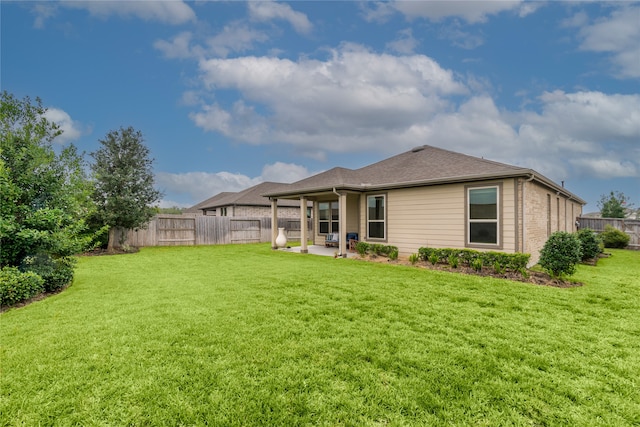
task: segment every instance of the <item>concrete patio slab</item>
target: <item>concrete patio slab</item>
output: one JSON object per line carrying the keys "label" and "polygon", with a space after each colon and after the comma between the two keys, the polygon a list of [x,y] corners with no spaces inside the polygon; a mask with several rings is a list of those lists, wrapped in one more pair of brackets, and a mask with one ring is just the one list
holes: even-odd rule
{"label": "concrete patio slab", "polygon": [[[332,247],[327,247],[319,245],[308,245],[308,254],[315,255],[325,256],[329,256],[334,257],[339,248]],[[291,247],[277,249],[284,252],[300,253],[301,247],[299,246],[295,246]],[[353,252],[347,251],[347,258],[351,258],[359,256],[357,252]]]}

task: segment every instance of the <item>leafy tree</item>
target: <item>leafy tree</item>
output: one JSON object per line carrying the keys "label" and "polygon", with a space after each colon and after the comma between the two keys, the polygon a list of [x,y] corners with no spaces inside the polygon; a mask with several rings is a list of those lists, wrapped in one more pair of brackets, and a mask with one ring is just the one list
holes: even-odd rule
{"label": "leafy tree", "polygon": [[57,154],[51,142],[62,132],[55,123],[49,122],[44,116],[46,111],[38,97],[33,103],[29,97],[19,100],[4,90],[1,95],[0,116],[0,266],[19,267],[27,257],[37,255],[56,258],[65,257],[84,250],[90,239],[86,234],[85,217],[94,209],[90,197],[92,187],[84,172],[84,161],[73,145],[66,147]]}
{"label": "leafy tree", "polygon": [[143,143],[143,136],[141,132],[129,127],[109,132],[104,139],[100,140],[101,148],[91,154],[95,161],[92,165],[95,182],[94,200],[98,206],[97,216],[104,224],[109,226],[109,235],[108,250],[113,251],[116,244],[115,239],[116,231],[127,229],[135,229],[143,227],[147,224],[154,214],[153,204],[161,198],[162,194],[154,188],[154,177],[152,171],[153,159],[149,158],[150,151]]}
{"label": "leafy tree", "polygon": [[177,206],[171,206],[173,207],[163,208],[158,207],[154,208],[154,212],[157,214],[175,214],[177,215],[182,214],[184,209]]}
{"label": "leafy tree", "polygon": [[604,218],[625,218],[625,209],[632,206],[627,204],[630,200],[624,193],[611,191],[609,195],[601,195],[601,197],[597,204],[600,208],[601,216]]}

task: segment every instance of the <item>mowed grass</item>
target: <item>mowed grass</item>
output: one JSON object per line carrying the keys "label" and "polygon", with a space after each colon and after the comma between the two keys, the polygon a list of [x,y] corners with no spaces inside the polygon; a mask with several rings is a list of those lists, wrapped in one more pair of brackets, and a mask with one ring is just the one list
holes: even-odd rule
{"label": "mowed grass", "polygon": [[74,284],[61,294],[1,315],[1,390],[0,413],[3,425],[159,426],[196,425],[409,425],[636,426],[640,424],[640,252],[617,251],[594,267],[581,265],[575,278],[587,284],[569,290],[399,266],[272,251],[266,244],[204,247],[149,248],[132,255],[80,258]]}

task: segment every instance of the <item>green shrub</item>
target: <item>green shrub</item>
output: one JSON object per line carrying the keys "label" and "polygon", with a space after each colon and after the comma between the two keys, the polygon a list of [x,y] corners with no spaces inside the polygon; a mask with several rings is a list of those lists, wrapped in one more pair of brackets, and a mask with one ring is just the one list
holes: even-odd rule
{"label": "green shrub", "polygon": [[393,260],[397,259],[399,255],[399,251],[396,246],[386,245],[375,243],[372,244],[364,242],[358,242],[356,245],[356,250],[360,256],[364,256],[367,254],[371,254],[379,256],[386,256]]}
{"label": "green shrub", "polygon": [[585,260],[595,258],[601,253],[601,246],[602,242],[598,235],[592,230],[588,228],[583,228],[585,229],[581,229],[575,233],[577,237],[581,244],[582,256],[582,260]]}
{"label": "green shrub", "polygon": [[419,260],[419,255],[415,253],[414,253],[409,256],[409,262],[413,265],[415,265]]}
{"label": "green shrub", "polygon": [[603,242],[605,248],[624,248],[628,245],[631,237],[622,231],[615,228],[607,224],[604,231],[600,235]]}
{"label": "green shrub", "polygon": [[0,306],[9,306],[28,299],[41,293],[44,291],[44,281],[38,274],[31,272],[21,272],[18,268],[12,267],[4,267],[0,272]]}
{"label": "green shrub", "polygon": [[356,244],[356,250],[360,256],[364,256],[368,253],[370,245],[366,242],[360,241]]}
{"label": "green shrub", "polygon": [[33,256],[29,256],[24,259],[20,266],[20,270],[24,272],[33,272],[40,276],[44,281],[45,291],[54,291],[60,289],[70,283],[73,278],[75,262],[73,258],[65,257],[55,259],[45,253],[40,253]]}
{"label": "green shrub", "polygon": [[429,262],[430,262],[434,265],[435,265],[439,262],[439,258],[437,254],[437,253],[434,252],[430,254],[428,258],[429,258]]}
{"label": "green shrub", "polygon": [[522,271],[526,270],[530,258],[530,254],[520,253],[508,253],[488,251],[487,252],[468,249],[436,248],[421,247],[418,251],[420,259],[430,262],[435,265],[439,262],[448,262],[451,266],[450,257],[456,257],[459,263],[469,266],[473,268],[474,263],[481,266],[499,265],[498,269],[503,272],[507,270],[514,271]]}
{"label": "green shrub", "polygon": [[571,275],[576,271],[576,266],[582,259],[581,243],[575,235],[564,231],[559,231],[552,234],[547,241],[541,251],[539,263],[552,277],[559,277],[563,275]]}
{"label": "green shrub", "polygon": [[497,260],[495,260],[493,266],[494,272],[497,274],[504,274],[506,270],[506,268]]}
{"label": "green shrub", "polygon": [[475,271],[479,272],[482,270],[483,264],[482,260],[481,258],[477,258],[473,260],[470,265]]}
{"label": "green shrub", "polygon": [[433,252],[434,250],[433,248],[425,247],[420,247],[418,250],[418,258],[422,261],[428,261],[430,256]]}
{"label": "green shrub", "polygon": [[457,268],[459,264],[459,258],[457,254],[453,253],[451,253],[448,258],[448,264],[453,268]]}
{"label": "green shrub", "polygon": [[369,251],[373,254],[378,256],[383,254],[383,246],[382,244],[374,243],[372,244],[370,244]]}

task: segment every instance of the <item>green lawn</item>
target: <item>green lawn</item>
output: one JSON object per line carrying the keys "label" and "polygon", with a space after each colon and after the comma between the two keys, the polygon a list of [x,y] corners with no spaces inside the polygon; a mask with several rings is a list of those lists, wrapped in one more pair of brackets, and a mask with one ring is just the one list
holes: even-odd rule
{"label": "green lawn", "polygon": [[581,266],[575,277],[586,286],[564,289],[353,260],[278,252],[262,245],[249,245],[144,249],[138,254],[80,258],[74,284],[63,293],[0,315],[1,361],[0,417],[2,425],[165,426],[188,425],[419,425],[628,426],[640,425],[640,252],[614,251],[611,258],[601,260],[597,267]]}

